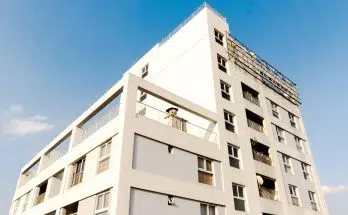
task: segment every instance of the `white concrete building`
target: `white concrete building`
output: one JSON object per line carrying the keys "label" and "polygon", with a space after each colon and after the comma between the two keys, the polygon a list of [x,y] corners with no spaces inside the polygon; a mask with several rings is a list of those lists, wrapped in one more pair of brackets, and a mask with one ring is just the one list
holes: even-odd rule
{"label": "white concrete building", "polygon": [[152,215],[157,214],[174,215],[228,215],[232,214],[271,215],[328,214],[299,108],[300,103],[296,85],[232,37],[226,19],[216,11],[204,4],[162,41],[157,44],[123,75],[117,83],[28,163],[21,171],[10,214],[37,215]]}

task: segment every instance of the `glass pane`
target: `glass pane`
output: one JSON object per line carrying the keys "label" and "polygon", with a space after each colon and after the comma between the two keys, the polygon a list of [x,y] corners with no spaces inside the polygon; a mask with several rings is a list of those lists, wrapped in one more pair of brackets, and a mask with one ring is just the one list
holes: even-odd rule
{"label": "glass pane", "polygon": [[207,210],[206,205],[202,204],[201,205],[201,215],[207,215]]}
{"label": "glass pane", "polygon": [[231,157],[229,157],[230,166],[237,168],[240,168],[239,161],[238,159]]}
{"label": "glass pane", "polygon": [[228,152],[231,156],[232,154],[232,146],[229,145],[228,148]]}
{"label": "glass pane", "polygon": [[198,167],[202,169],[204,169],[204,159],[202,158],[198,158]]}
{"label": "glass pane", "polygon": [[208,171],[212,171],[212,166],[211,161],[207,160],[206,161],[206,170]]}
{"label": "glass pane", "polygon": [[106,146],[104,145],[101,146],[100,157],[106,156],[105,155]]}
{"label": "glass pane", "polygon": [[239,186],[238,189],[239,197],[243,198],[244,196],[244,188],[241,186]]}
{"label": "glass pane", "polygon": [[104,208],[108,208],[110,194],[108,191],[106,194],[105,192],[104,203]]}
{"label": "glass pane", "polygon": [[213,206],[209,206],[209,215],[215,215],[215,207]]}
{"label": "glass pane", "polygon": [[109,165],[109,158],[108,158],[106,159],[105,159],[99,162],[98,171],[98,173],[102,172],[108,169]]}
{"label": "glass pane", "polygon": [[236,157],[238,157],[238,149],[234,147],[233,150],[233,155]]}
{"label": "glass pane", "polygon": [[242,200],[234,198],[235,211],[236,210],[241,211],[245,211],[245,204],[244,200]]}
{"label": "glass pane", "polygon": [[104,154],[108,155],[110,153],[111,147],[111,143],[108,143],[106,149],[106,153]]}
{"label": "glass pane", "polygon": [[96,209],[98,210],[103,208],[103,195],[99,195],[97,198],[97,204]]}
{"label": "glass pane", "polygon": [[237,196],[238,198],[238,193],[237,186],[235,185],[233,185],[233,196]]}

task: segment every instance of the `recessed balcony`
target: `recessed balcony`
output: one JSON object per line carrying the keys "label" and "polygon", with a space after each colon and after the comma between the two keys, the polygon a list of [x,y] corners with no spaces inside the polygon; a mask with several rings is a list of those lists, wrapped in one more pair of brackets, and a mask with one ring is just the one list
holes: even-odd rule
{"label": "recessed balcony", "polygon": [[264,133],[263,120],[263,118],[252,112],[248,110],[246,110],[247,123],[249,127],[259,132]]}
{"label": "recessed balcony", "polygon": [[267,199],[278,201],[278,194],[276,190],[276,184],[275,179],[270,178],[262,175],[257,174],[256,176],[259,189],[259,193],[260,197]]}
{"label": "recessed balcony", "polygon": [[251,143],[253,155],[254,160],[256,160],[263,163],[268,165],[272,165],[272,160],[270,156],[269,155],[269,147],[256,141],[257,140],[251,140]]}

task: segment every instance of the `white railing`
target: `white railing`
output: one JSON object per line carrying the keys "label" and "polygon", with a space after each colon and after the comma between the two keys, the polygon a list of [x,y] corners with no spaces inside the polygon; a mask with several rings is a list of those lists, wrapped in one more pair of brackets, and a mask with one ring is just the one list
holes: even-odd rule
{"label": "white railing", "polygon": [[109,122],[114,119],[119,115],[119,112],[120,104],[117,104],[117,105],[103,115],[95,119],[94,118],[92,123],[81,127],[82,131],[82,134],[81,134],[77,137],[75,145],[80,143],[91,135]]}
{"label": "white railing", "polygon": [[136,109],[136,115],[139,116],[144,116],[151,119],[171,127],[173,127],[177,129],[187,133],[198,137],[208,141],[216,143],[217,138],[217,134],[214,132],[201,127],[190,122],[184,119],[177,116],[176,116],[169,118],[167,113],[150,106],[142,103],[141,102],[137,102]]}
{"label": "white railing", "polygon": [[56,161],[67,153],[67,151],[52,151],[45,155],[47,159],[43,160],[43,163],[40,171],[44,170],[45,169],[51,165]]}

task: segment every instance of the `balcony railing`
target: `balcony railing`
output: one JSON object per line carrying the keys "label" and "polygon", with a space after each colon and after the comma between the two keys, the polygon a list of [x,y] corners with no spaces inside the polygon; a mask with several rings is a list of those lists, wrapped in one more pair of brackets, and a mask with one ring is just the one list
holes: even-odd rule
{"label": "balcony railing", "polygon": [[41,193],[43,194],[38,195],[36,199],[36,205],[42,203],[43,202],[45,197],[45,193]]}
{"label": "balcony railing", "polygon": [[266,198],[272,200],[278,200],[277,197],[277,191],[263,187],[261,186],[259,190],[261,192],[259,192],[261,197]]}
{"label": "balcony railing", "polygon": [[77,139],[77,140],[76,144],[80,143],[91,135],[109,122],[114,119],[119,115],[119,112],[120,104],[118,104],[106,113],[95,119],[94,120],[93,122],[85,127],[81,127],[82,131],[82,133]]}
{"label": "balcony railing", "polygon": [[72,179],[71,183],[71,187],[76,185],[82,182],[83,174],[83,172],[79,173],[74,173]]}
{"label": "balcony railing", "polygon": [[299,199],[300,198],[296,197],[292,196],[291,198],[292,200],[292,204],[296,206],[300,206]]}
{"label": "balcony railing", "polygon": [[22,177],[20,185],[21,186],[27,183],[28,182],[37,175],[37,171],[36,173],[37,170],[33,171],[28,170],[28,171],[22,174]]}
{"label": "balcony railing", "polygon": [[136,111],[136,115],[139,116],[144,116],[151,119],[171,127],[173,127],[181,131],[195,136],[211,142],[216,142],[217,134],[214,132],[201,127],[190,122],[185,119],[182,118],[177,116],[172,116],[168,118],[168,114],[167,113],[162,111],[143,103],[137,102]]}
{"label": "balcony railing", "polygon": [[56,161],[67,153],[67,151],[61,151],[57,152],[51,152],[45,156],[48,158],[43,162],[41,169],[41,171],[45,169],[51,165]]}
{"label": "balcony railing", "polygon": [[253,155],[254,159],[263,163],[270,165],[272,165],[272,159],[268,156],[261,153],[257,151],[253,150]]}
{"label": "balcony railing", "polygon": [[249,101],[257,105],[257,106],[261,106],[260,105],[259,99],[249,92],[247,91],[243,91],[243,97]]}
{"label": "balcony railing", "polygon": [[263,126],[249,119],[247,119],[248,126],[252,128],[257,131],[261,132],[262,134],[264,131],[264,130]]}

